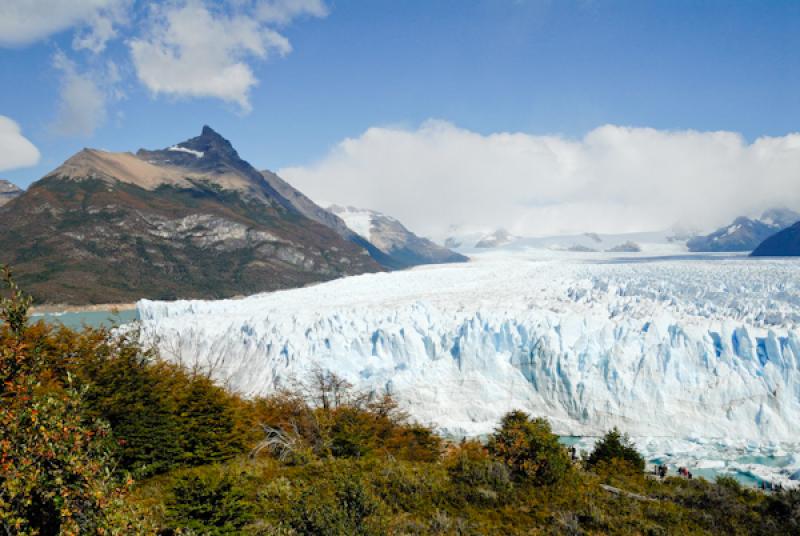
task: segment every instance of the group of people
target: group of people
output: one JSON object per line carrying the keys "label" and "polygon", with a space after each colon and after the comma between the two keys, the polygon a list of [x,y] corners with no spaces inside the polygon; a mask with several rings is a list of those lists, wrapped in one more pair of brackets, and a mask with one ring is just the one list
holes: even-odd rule
{"label": "group of people", "polygon": [[[668,474],[668,466],[665,464],[659,464],[654,467],[653,473],[661,479],[665,478]],[[693,477],[692,473],[685,467],[678,467],[678,475],[688,479],[692,479]]]}
{"label": "group of people", "polygon": [[776,484],[768,481],[762,480],[759,486],[761,490],[766,491],[774,491],[778,492],[783,491],[783,486],[779,483]]}
{"label": "group of people", "polygon": [[679,467],[678,470],[679,475],[684,477],[688,479],[692,479],[693,477],[692,473],[685,467]]}
{"label": "group of people", "polygon": [[666,464],[660,464],[655,467],[655,474],[661,478],[662,479],[666,477],[668,472],[668,468]]}

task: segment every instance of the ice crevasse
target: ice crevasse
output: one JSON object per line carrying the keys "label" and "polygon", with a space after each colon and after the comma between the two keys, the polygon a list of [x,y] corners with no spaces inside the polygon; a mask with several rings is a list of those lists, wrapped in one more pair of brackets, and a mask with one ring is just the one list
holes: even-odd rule
{"label": "ice crevasse", "polygon": [[485,254],[466,264],[423,267],[408,271],[357,276],[305,288],[258,295],[238,300],[161,302],[140,301],[138,307],[143,336],[157,345],[165,358],[208,369],[219,380],[247,395],[265,394],[303,378],[315,367],[332,370],[361,389],[392,391],[415,419],[457,436],[488,433],[507,410],[518,408],[549,418],[556,432],[566,435],[596,435],[615,425],[634,436],[723,438],[763,441],[798,441],[800,425],[800,263],[775,260],[663,260],[613,259],[603,255],[561,256],[519,253]]}

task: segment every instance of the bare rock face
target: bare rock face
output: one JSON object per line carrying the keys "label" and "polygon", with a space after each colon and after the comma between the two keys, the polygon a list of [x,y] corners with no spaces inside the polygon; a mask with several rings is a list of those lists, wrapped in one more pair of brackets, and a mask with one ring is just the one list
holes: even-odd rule
{"label": "bare rock face", "polygon": [[0,179],[0,206],[4,205],[13,199],[17,197],[23,193],[23,190],[22,190],[12,183],[4,179]]}
{"label": "bare rock face", "polygon": [[234,150],[228,141],[206,126],[200,136],[161,150],[115,153],[85,149],[34,184],[13,203],[0,208],[0,262],[14,266],[20,284],[40,302],[79,304],[125,302],[139,299],[216,298],[299,286],[346,275],[382,270],[364,248],[301,213]]}

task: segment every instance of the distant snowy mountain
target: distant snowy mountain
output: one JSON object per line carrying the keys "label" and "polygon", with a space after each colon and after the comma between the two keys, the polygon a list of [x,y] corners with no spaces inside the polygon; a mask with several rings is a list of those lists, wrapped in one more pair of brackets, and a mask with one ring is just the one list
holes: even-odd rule
{"label": "distant snowy mountain", "polygon": [[451,224],[444,233],[434,238],[436,242],[444,245],[445,247],[456,250],[467,250],[474,249],[475,245],[483,238],[491,232],[485,229],[456,224]]}
{"label": "distant snowy mountain", "polygon": [[769,237],[754,250],[751,255],[755,257],[770,256],[778,257],[779,256],[800,256],[800,220],[797,223]]}
{"label": "distant snowy mountain", "polygon": [[461,262],[467,261],[468,258],[447,248],[440,246],[425,238],[420,237],[409,230],[396,219],[373,210],[331,205],[326,209],[332,214],[344,221],[348,228],[367,240],[371,244],[388,257],[389,261],[395,265],[391,268],[402,268],[416,265]]}
{"label": "distant snowy mountain", "polygon": [[12,183],[4,179],[0,179],[0,206],[5,204],[16,197],[17,197],[23,193],[23,190],[22,190]]}
{"label": "distant snowy mountain", "polygon": [[492,233],[482,238],[473,247],[481,249],[496,248],[508,245],[518,240],[520,238],[513,235],[505,229],[501,228],[496,230]]}
{"label": "distant snowy mountain", "polygon": [[677,254],[686,252],[685,240],[689,238],[672,229],[660,232],[648,232],[613,234],[605,234],[590,232],[574,235],[562,235],[542,237],[527,237],[515,236],[502,229],[489,233],[469,229],[451,225],[442,241],[445,245],[463,253],[472,253],[489,249],[543,249],[555,251],[566,251],[580,253],[605,251],[623,253],[645,252],[650,253],[668,253]]}
{"label": "distant snowy mountain", "polygon": [[689,250],[695,252],[729,252],[752,251],[766,239],[800,220],[800,214],[789,209],[772,209],[767,211],[758,219],[743,217],[736,218],[732,224],[719,229],[708,235],[695,237],[686,242]]}

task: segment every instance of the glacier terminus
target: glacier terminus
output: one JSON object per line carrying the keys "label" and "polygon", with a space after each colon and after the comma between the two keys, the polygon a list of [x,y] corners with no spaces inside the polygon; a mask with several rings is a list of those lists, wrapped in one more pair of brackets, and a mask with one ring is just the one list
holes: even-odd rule
{"label": "glacier terminus", "polygon": [[[353,276],[313,286],[221,301],[138,302],[142,335],[159,347],[162,357],[201,368],[245,395],[266,394],[304,378],[316,366],[333,371],[363,390],[391,391],[414,418],[456,437],[489,433],[506,411],[517,408],[548,418],[558,434],[581,437],[584,445],[615,425],[632,436],[651,459],[719,470],[737,471],[792,484],[800,478],[800,266],[792,260],[751,259],[743,256],[647,256],[640,254],[555,252],[532,250],[480,252],[465,264],[423,266],[403,271]],[[750,462],[764,456],[777,463]],[[725,454],[713,460],[710,451]]]}

